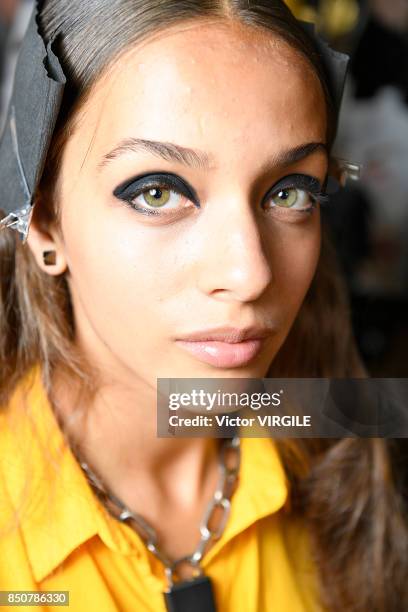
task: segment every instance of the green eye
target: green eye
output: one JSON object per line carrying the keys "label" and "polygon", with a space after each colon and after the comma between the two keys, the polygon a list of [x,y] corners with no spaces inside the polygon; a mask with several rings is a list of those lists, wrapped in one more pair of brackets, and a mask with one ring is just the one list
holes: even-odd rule
{"label": "green eye", "polygon": [[143,193],[143,198],[149,206],[158,208],[164,206],[170,199],[171,190],[157,188],[155,187]]}
{"label": "green eye", "polygon": [[320,182],[317,178],[311,176],[300,174],[294,174],[283,178],[283,179],[269,191],[262,202],[262,209],[268,212],[284,213],[284,209],[287,209],[287,214],[296,215],[295,210],[297,213],[312,212],[317,205],[328,201],[328,195],[323,192]]}
{"label": "green eye", "polygon": [[282,189],[275,195],[271,198],[272,201],[275,206],[289,208],[293,207],[296,203],[298,199],[298,189],[294,188],[285,188],[287,189]]}

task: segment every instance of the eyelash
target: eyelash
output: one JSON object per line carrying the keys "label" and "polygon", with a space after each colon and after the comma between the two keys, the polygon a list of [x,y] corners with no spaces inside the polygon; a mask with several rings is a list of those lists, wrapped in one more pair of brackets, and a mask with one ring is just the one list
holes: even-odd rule
{"label": "eyelash", "polygon": [[[182,196],[193,202],[195,208],[201,208],[196,193],[178,176],[167,173],[166,175],[160,174],[152,174],[133,179],[125,183],[120,185],[114,190],[113,195],[126,203],[134,210],[142,214],[150,216],[168,216],[176,214],[174,213],[168,213],[146,207],[141,207],[134,204],[134,200],[139,196],[153,189],[164,189]],[[323,205],[329,202],[329,197],[325,191],[320,188],[320,182],[315,178],[308,175],[300,174],[295,174],[284,178],[275,186],[269,191],[262,201],[263,204],[272,198],[275,194],[285,190],[295,189],[299,189],[306,192],[309,196],[311,200],[311,204],[308,208],[302,209],[287,208],[276,205],[272,207],[287,213],[312,214],[318,204]],[[134,184],[142,181],[142,185],[138,187]]]}
{"label": "eyelash", "polygon": [[293,174],[280,180],[277,186],[275,186],[268,192],[263,201],[264,202],[272,199],[273,195],[282,191],[293,189],[298,189],[307,193],[311,201],[310,207],[303,209],[297,209],[289,207],[285,208],[278,205],[273,206],[273,208],[278,209],[280,213],[292,214],[296,213],[301,215],[308,214],[312,214],[319,204],[324,205],[329,202],[329,196],[325,190],[325,185],[321,189],[319,180],[308,175],[300,174]]}

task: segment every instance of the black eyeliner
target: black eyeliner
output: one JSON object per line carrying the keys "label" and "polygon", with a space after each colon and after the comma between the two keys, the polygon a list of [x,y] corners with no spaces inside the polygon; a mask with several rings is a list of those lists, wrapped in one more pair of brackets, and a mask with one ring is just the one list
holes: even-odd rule
{"label": "black eyeliner", "polygon": [[263,199],[264,202],[280,189],[291,188],[298,188],[303,189],[310,194],[315,205],[318,201],[321,203],[326,203],[329,199],[328,195],[324,191],[320,182],[317,178],[307,175],[298,173],[286,176],[279,180],[267,193]]}
{"label": "black eyeliner", "polygon": [[193,202],[198,207],[200,206],[197,194],[191,186],[179,176],[172,173],[165,173],[152,173],[140,175],[127,180],[115,188],[113,195],[122,200],[129,202],[136,197],[150,188],[160,187],[171,188],[180,193]]}

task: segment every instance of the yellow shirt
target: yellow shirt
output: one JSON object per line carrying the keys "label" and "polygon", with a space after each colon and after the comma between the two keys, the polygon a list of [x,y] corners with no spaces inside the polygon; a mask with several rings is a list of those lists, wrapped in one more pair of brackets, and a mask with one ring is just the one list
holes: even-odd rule
{"label": "yellow shirt", "polygon": [[[96,498],[83,472],[65,441],[46,396],[39,369],[35,369],[20,386],[9,405],[0,411],[0,590],[69,591],[70,610],[77,612],[110,612],[117,611],[164,612],[163,592],[166,583],[161,563],[148,551],[138,534],[128,525],[115,520]],[[307,535],[302,525],[294,521],[284,507],[288,492],[284,472],[274,445],[270,439],[242,438],[241,443],[241,467],[239,484],[233,496],[230,515],[223,535],[204,556],[202,567],[212,580],[219,612],[313,612],[317,610],[316,572],[310,557]],[[23,610],[62,610],[51,604],[38,607],[21,606]]]}

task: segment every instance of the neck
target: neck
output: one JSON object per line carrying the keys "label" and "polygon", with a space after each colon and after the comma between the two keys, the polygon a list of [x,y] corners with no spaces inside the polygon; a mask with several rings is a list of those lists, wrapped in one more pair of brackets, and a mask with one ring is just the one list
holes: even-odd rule
{"label": "neck", "polygon": [[104,384],[90,401],[79,400],[78,387],[54,375],[51,396],[51,401],[58,418],[64,427],[70,441],[77,447],[81,457],[100,478],[108,490],[115,494],[129,507],[138,510],[140,505],[149,506],[159,508],[164,503],[187,509],[212,495],[218,476],[218,453],[219,441],[207,438],[158,438],[156,434],[156,390],[137,382],[127,383],[112,381]]}

